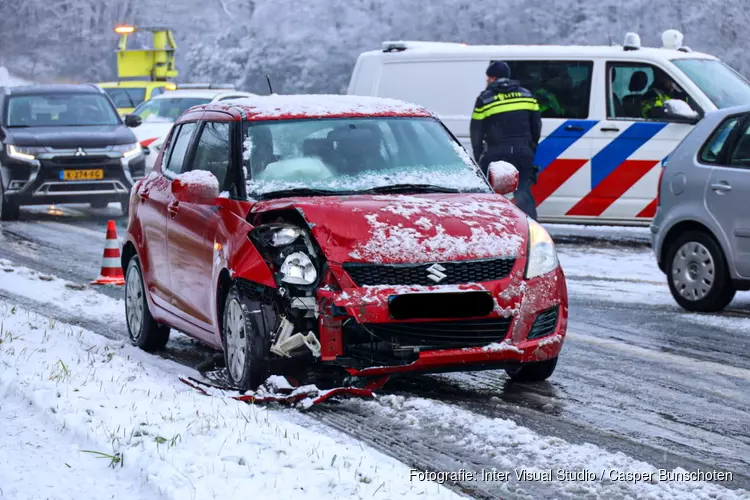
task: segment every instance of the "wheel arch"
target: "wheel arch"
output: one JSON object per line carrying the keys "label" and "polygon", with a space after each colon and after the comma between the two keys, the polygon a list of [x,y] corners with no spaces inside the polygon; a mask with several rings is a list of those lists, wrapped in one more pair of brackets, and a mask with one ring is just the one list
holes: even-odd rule
{"label": "wheel arch", "polygon": [[137,251],[135,245],[130,241],[126,241],[122,248],[121,257],[121,266],[124,272],[125,271],[130,261],[133,257],[137,256]]}

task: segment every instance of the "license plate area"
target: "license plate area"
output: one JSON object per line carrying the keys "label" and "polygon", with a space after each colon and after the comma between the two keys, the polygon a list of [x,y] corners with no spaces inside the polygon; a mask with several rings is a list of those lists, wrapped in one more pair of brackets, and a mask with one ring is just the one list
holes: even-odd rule
{"label": "license plate area", "polygon": [[60,180],[66,181],[97,180],[102,180],[104,177],[104,173],[103,169],[79,169],[75,170],[64,170],[60,171]]}
{"label": "license plate area", "polygon": [[494,310],[494,302],[490,293],[485,291],[469,291],[465,292],[437,293],[416,293],[389,296],[389,314],[391,318],[396,320],[417,319],[443,319],[480,317],[488,315]]}

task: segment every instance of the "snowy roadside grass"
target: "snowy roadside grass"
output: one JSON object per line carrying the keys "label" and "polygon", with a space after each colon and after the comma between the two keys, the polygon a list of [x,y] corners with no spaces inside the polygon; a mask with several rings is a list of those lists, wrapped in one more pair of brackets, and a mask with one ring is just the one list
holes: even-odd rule
{"label": "snowy roadside grass", "polygon": [[[552,479],[560,498],[643,499],[675,500],[694,499],[750,499],[750,492],[743,490],[731,490],[719,484],[703,481],[658,481],[659,469],[645,462],[637,460],[620,452],[610,452],[592,444],[572,444],[560,438],[540,435],[507,419],[486,417],[449,404],[422,398],[388,394],[375,401],[347,401],[345,405],[357,405],[368,411],[396,420],[414,432],[429,436],[440,436],[440,439],[459,447],[472,450],[489,459],[499,472],[510,472],[510,480],[515,480],[517,473],[524,471],[530,473],[552,471]],[[558,480],[558,471],[574,472],[587,471],[596,475],[594,480]],[[654,477],[644,481],[628,480],[619,474],[656,473]],[[667,472],[685,472],[682,468]]]}
{"label": "snowy roadside grass", "polygon": [[452,492],[434,483],[409,482],[409,468],[403,464],[362,446],[353,440],[314,433],[292,422],[284,414],[294,410],[272,409],[250,405],[225,398],[205,396],[179,382],[178,375],[193,372],[183,366],[144,353],[123,342],[114,341],[0,301],[0,392],[25,399],[55,426],[66,429],[78,438],[96,444],[90,451],[101,453],[101,474],[114,474],[108,467],[129,469],[139,474],[169,499],[235,498],[251,492],[261,498],[458,498]]}

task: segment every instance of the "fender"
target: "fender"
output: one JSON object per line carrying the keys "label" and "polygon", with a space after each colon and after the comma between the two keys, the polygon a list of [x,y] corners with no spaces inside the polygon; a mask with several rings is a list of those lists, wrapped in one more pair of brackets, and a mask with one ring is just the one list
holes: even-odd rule
{"label": "fender", "polygon": [[[220,205],[224,209],[232,214],[224,217],[226,241],[221,250],[231,278],[242,278],[270,288],[278,288],[273,273],[258,250],[248,237],[248,233],[255,228],[241,216],[249,211],[243,202],[239,206],[235,206],[230,199]],[[215,279],[218,279],[220,269],[215,272]],[[220,245],[219,241],[216,246]]]}

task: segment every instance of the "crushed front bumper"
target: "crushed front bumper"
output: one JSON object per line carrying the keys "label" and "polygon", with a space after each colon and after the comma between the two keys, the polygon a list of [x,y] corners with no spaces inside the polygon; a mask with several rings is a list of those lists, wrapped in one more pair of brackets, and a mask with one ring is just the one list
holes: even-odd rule
{"label": "crushed front bumper", "polygon": [[[468,285],[421,287],[365,287],[336,291],[322,289],[318,291],[321,361],[341,364],[354,376],[377,376],[408,372],[464,371],[489,368],[497,368],[552,359],[560,353],[567,327],[568,306],[565,280],[563,271],[559,268],[543,276],[526,281],[518,271],[499,281]],[[469,294],[478,292],[489,294],[494,302],[492,311],[482,317],[428,319],[416,318],[397,320],[392,317],[392,297],[410,294]],[[363,356],[361,347],[369,343],[362,338],[362,333],[386,341],[377,343],[379,351],[377,356]],[[382,357],[384,345],[388,356]],[[428,302],[430,296],[422,295]]]}

